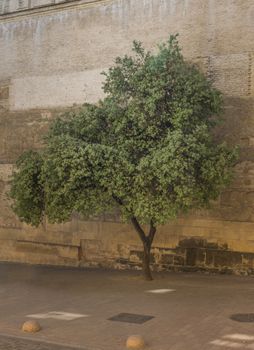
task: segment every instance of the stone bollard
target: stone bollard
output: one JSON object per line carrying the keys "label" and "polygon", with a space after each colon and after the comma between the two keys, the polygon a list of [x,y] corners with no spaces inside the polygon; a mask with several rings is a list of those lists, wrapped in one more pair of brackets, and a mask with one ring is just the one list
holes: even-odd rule
{"label": "stone bollard", "polygon": [[145,342],[142,336],[138,335],[133,335],[129,337],[128,338],[126,343],[126,347],[129,349],[143,349],[145,346]]}
{"label": "stone bollard", "polygon": [[23,324],[22,329],[23,332],[35,333],[41,330],[41,326],[40,325],[37,321],[33,320],[28,320],[30,321],[27,321]]}

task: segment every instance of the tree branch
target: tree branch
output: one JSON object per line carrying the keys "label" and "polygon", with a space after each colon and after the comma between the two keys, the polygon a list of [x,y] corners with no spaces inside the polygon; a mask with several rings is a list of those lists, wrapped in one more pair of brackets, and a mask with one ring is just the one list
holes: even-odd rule
{"label": "tree branch", "polygon": [[150,228],[148,238],[150,246],[152,245],[154,237],[156,232],[156,228],[152,219],[151,218],[150,224]]}
{"label": "tree branch", "polygon": [[139,236],[143,243],[147,243],[147,238],[142,228],[138,222],[139,221],[135,218],[137,217],[132,216],[131,219],[131,221],[135,229],[139,235]]}
{"label": "tree branch", "polygon": [[[132,223],[140,238],[142,242],[149,245],[149,249],[151,246],[156,232],[156,228],[152,219],[151,218],[150,224],[150,228],[149,233],[146,237],[146,235],[144,231],[140,225],[136,217],[135,216],[131,216],[131,223]],[[121,206],[124,206],[123,201],[119,198],[117,196],[113,195],[113,199]]]}
{"label": "tree branch", "polygon": [[123,206],[123,204],[122,200],[113,194],[112,197],[119,205]]}

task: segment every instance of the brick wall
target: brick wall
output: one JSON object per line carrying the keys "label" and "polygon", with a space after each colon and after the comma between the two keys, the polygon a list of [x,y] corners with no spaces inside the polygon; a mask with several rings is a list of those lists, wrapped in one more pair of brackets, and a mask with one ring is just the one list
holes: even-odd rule
{"label": "brick wall", "polygon": [[23,11],[28,10],[55,5],[73,2],[74,1],[80,1],[78,0],[0,0],[0,14],[4,15],[13,13],[19,11]]}

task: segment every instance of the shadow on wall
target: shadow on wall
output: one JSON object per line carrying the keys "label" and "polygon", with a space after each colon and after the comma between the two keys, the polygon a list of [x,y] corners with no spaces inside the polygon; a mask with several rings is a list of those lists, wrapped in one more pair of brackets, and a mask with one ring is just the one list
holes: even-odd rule
{"label": "shadow on wall", "polygon": [[[192,237],[181,240],[176,248],[169,249],[163,248],[152,248],[152,268],[156,271],[168,270],[185,271],[206,271],[212,273],[222,273],[246,275],[250,275],[254,274],[254,253],[246,253],[229,250],[227,244],[221,245],[209,242],[205,239]],[[119,259],[119,263],[128,265],[128,267],[141,266],[142,258],[142,251],[130,251],[130,260]]]}

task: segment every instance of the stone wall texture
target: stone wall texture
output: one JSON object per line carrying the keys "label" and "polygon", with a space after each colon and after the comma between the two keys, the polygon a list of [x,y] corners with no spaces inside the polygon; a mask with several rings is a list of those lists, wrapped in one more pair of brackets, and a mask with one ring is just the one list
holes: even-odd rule
{"label": "stone wall texture", "polygon": [[46,221],[37,230],[21,223],[12,213],[7,196],[9,179],[15,160],[25,149],[41,147],[41,138],[53,118],[67,108],[86,102],[95,102],[102,96],[101,85],[102,79],[101,72],[111,65],[115,57],[130,51],[132,39],[141,40],[147,48],[154,50],[157,43],[167,39],[170,33],[180,33],[179,39],[185,56],[197,64],[214,79],[216,85],[225,95],[225,123],[218,133],[218,137],[226,139],[229,144],[239,144],[241,148],[241,157],[235,168],[235,180],[212,206],[211,210],[195,212],[159,228],[152,253],[154,269],[201,269],[242,273],[253,273],[254,267],[254,0],[74,0],[70,1],[56,0],[0,0],[0,241],[0,260],[44,264],[52,264],[78,266],[104,266],[116,268],[141,268],[141,245],[131,226],[119,222],[117,217],[105,215],[88,223],[75,216],[70,222],[60,225],[49,225]]}

